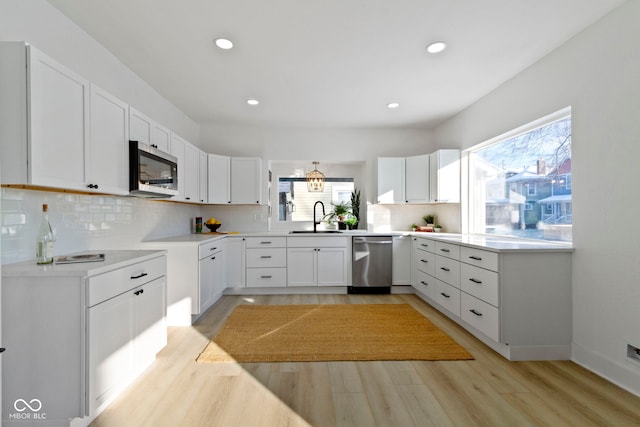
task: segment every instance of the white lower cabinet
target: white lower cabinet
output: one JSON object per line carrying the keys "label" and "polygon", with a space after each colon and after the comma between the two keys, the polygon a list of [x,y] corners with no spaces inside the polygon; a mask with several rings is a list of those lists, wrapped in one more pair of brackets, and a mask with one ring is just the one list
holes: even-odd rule
{"label": "white lower cabinet", "polygon": [[411,239],[408,235],[393,236],[393,253],[392,258],[393,262],[392,273],[392,284],[396,286],[411,285]]}
{"label": "white lower cabinet", "polygon": [[162,277],[89,308],[88,312],[89,348],[89,398],[90,414],[98,414],[136,377],[154,361],[157,353],[167,344],[165,315],[166,307],[166,278]]}
{"label": "white lower cabinet", "polygon": [[223,239],[211,243],[200,245],[198,267],[199,274],[198,283],[198,309],[193,313],[201,315],[220,298],[226,286],[225,254],[224,247],[226,243]]}
{"label": "white lower cabinet", "polygon": [[499,308],[492,305],[470,295],[462,291],[460,303],[460,313],[462,320],[471,325],[495,341],[499,341]]}
{"label": "white lower cabinet", "polygon": [[[42,267],[32,262],[4,265],[2,282],[3,344],[8,349],[3,355],[2,373],[3,383],[2,403],[4,407],[2,425],[24,425],[24,419],[9,416],[16,399],[37,398],[42,404],[41,413],[46,413],[46,421],[52,425],[68,425],[70,420],[78,418],[87,424],[96,416],[154,360],[157,354],[166,344],[166,255],[159,251],[105,251],[105,261],[100,263],[83,263]],[[37,381],[25,381],[24,378],[37,378]]]}
{"label": "white lower cabinet", "polygon": [[495,251],[413,236],[412,255],[412,286],[420,295],[502,355],[511,360],[569,359],[571,354],[571,250],[556,248],[523,251],[519,250]]}
{"label": "white lower cabinet", "polygon": [[287,237],[287,282],[289,287],[304,286],[346,286],[348,282],[348,266],[349,258],[347,237]]}
{"label": "white lower cabinet", "polygon": [[239,237],[226,237],[227,245],[226,251],[227,253],[227,288],[244,288],[246,283],[245,258],[246,243],[245,238]]}
{"label": "white lower cabinet", "polygon": [[283,288],[287,286],[287,267],[288,265],[286,243],[287,241],[285,237],[250,237],[246,239],[245,259],[246,267],[246,288]]}

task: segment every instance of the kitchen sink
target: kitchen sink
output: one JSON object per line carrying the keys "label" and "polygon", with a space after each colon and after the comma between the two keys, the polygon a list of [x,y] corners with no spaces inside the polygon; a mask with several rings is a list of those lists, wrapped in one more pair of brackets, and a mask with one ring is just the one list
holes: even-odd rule
{"label": "kitchen sink", "polygon": [[342,231],[336,230],[320,230],[313,232],[315,231],[301,230],[294,230],[289,232],[291,234],[317,234],[338,233],[342,233]]}

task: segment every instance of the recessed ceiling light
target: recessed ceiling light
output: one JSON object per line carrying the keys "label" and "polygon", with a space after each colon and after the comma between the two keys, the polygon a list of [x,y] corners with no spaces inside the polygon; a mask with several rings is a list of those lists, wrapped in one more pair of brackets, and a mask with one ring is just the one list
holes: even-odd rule
{"label": "recessed ceiling light", "polygon": [[255,99],[249,99],[248,101],[247,99],[247,104],[253,106],[255,106],[259,104],[259,101]]}
{"label": "recessed ceiling light", "polygon": [[388,108],[393,109],[398,108],[400,104],[396,102],[390,102],[392,103],[388,103],[387,106]]}
{"label": "recessed ceiling light", "polygon": [[215,38],[215,43],[219,48],[224,50],[228,50],[233,48],[233,44],[229,39],[223,38],[217,38],[216,40]]}
{"label": "recessed ceiling light", "polygon": [[430,44],[429,44],[426,49],[428,53],[438,53],[443,51],[447,47],[446,43],[442,42],[435,42]]}

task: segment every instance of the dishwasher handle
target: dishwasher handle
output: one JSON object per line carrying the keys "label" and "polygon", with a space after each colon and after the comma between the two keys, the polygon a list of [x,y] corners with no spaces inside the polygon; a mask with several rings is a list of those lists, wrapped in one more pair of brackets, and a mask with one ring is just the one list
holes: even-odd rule
{"label": "dishwasher handle", "polygon": [[356,244],[392,244],[393,242],[392,240],[376,241],[370,241],[363,239],[355,239],[354,242]]}

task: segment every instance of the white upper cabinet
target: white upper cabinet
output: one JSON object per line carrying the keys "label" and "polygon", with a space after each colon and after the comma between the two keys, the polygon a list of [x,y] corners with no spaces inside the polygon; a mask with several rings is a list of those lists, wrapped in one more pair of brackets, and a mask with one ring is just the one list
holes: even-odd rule
{"label": "white upper cabinet", "polygon": [[378,203],[391,204],[420,203],[429,203],[429,155],[421,155],[410,157],[390,157],[378,158]]}
{"label": "white upper cabinet", "polygon": [[460,150],[454,149],[442,149],[430,154],[430,177],[429,181],[430,189],[430,203],[460,203]]}
{"label": "white upper cabinet", "polygon": [[230,167],[231,161],[230,157],[212,154],[207,154],[208,166],[208,203],[213,204],[227,204],[231,203],[230,188]]}
{"label": "white upper cabinet", "polygon": [[405,199],[406,203],[429,203],[429,186],[430,155],[426,155],[414,156],[405,158]]}
{"label": "white upper cabinet", "polygon": [[178,195],[174,200],[191,202],[195,203],[199,203],[199,184],[200,176],[199,171],[200,159],[199,154],[200,150],[185,140],[175,133],[171,133],[171,140],[170,153],[178,159]]}
{"label": "white upper cabinet", "polygon": [[91,89],[91,110],[90,143],[87,155],[88,163],[87,167],[89,187],[98,191],[113,194],[128,194],[129,190],[128,174],[129,170],[128,155],[128,105],[92,84]]}
{"label": "white upper cabinet", "polygon": [[89,82],[36,49],[21,42],[0,43],[0,134],[0,153],[2,160],[2,184],[25,184],[82,190],[86,190],[85,156],[89,137]]}
{"label": "white upper cabinet", "polygon": [[383,204],[401,204],[405,203],[405,157],[384,157],[378,159],[378,193],[377,202]]}
{"label": "white upper cabinet", "polygon": [[199,184],[200,176],[199,171],[200,159],[199,154],[200,150],[187,142],[185,145],[184,177],[185,181],[184,194],[185,200],[200,203]]}
{"label": "white upper cabinet", "polygon": [[171,200],[186,201],[185,194],[185,146],[187,142],[183,139],[174,133],[172,133],[171,136],[170,150],[170,154],[177,158],[178,180],[178,195]]}
{"label": "white upper cabinet", "polygon": [[252,157],[233,157],[231,160],[231,202],[234,204],[261,204],[261,159]]}
{"label": "white upper cabinet", "polygon": [[208,163],[207,154],[203,151],[199,150],[199,203],[208,203]]}
{"label": "white upper cabinet", "polygon": [[165,152],[169,153],[171,131],[146,116],[132,107],[129,107],[129,129],[129,139],[133,141],[139,141]]}

